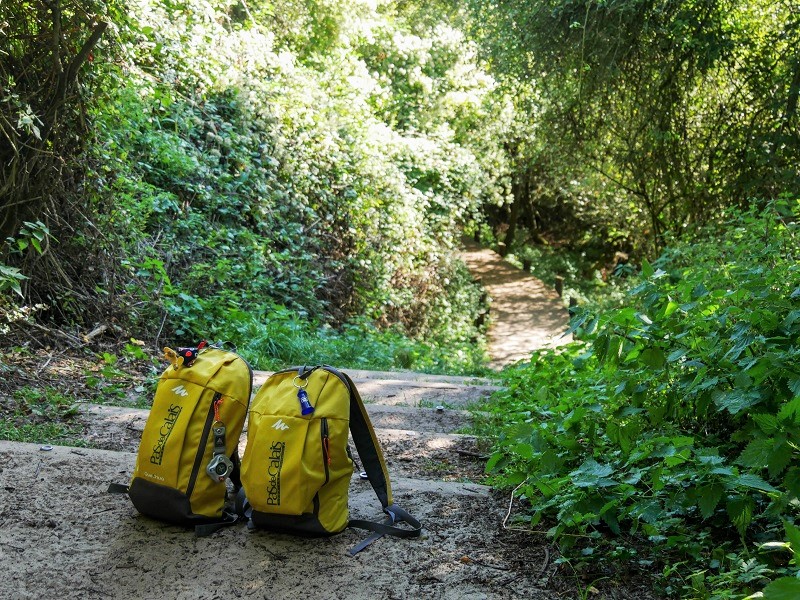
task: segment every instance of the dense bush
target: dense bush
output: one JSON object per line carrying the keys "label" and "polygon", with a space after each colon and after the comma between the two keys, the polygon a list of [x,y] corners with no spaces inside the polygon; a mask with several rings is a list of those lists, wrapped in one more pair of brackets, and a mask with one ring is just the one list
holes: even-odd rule
{"label": "dense bush", "polygon": [[626,308],[604,314],[576,314],[572,327],[582,340],[558,351],[545,351],[507,374],[508,390],[500,395],[494,410],[504,425],[488,468],[500,483],[514,488],[529,508],[521,519],[532,524],[551,522],[549,533],[567,547],[583,539],[579,547],[587,557],[607,534],[632,541],[625,552],[649,564],[657,558],[685,580],[681,598],[733,598],[759,589],[774,576],[798,572],[786,566],[791,553],[776,561],[757,550],[758,545],[788,539],[797,552],[800,539],[800,455],[800,231],[798,227],[800,203],[794,200],[770,204],[762,210],[731,217],[724,229],[705,231],[697,243],[671,245],[654,265],[643,264],[641,282],[632,290]]}
{"label": "dense bush", "polygon": [[[503,199],[500,143],[490,135],[503,121],[488,109],[494,83],[477,65],[473,46],[440,19],[418,26],[413,16],[393,15],[369,3],[308,2],[275,8],[259,2],[135,0],[105,16],[112,24],[92,63],[92,83],[85,110],[90,138],[77,203],[54,232],[53,257],[69,264],[67,279],[91,290],[58,307],[65,322],[113,321],[143,339],[235,336],[245,314],[252,323],[285,323],[284,307],[305,323],[304,330],[343,332],[349,322],[363,330],[390,330],[409,339],[399,345],[428,340],[431,356],[453,356],[458,369],[481,361],[480,333],[474,324],[481,295],[455,257],[461,223],[476,217],[483,202]],[[49,302],[70,294],[39,274],[18,252],[8,255],[0,285]],[[479,119],[488,126],[477,133],[470,124]],[[34,277],[21,290],[22,276]]]}

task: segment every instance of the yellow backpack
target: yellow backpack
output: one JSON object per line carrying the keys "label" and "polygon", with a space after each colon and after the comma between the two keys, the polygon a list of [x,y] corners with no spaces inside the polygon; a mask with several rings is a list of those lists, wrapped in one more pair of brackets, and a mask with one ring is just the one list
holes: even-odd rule
{"label": "yellow backpack", "polygon": [[196,348],[165,349],[165,354],[172,364],[164,371],[158,383],[152,407],[143,432],[130,486],[112,484],[108,491],[128,494],[137,510],[144,515],[179,525],[203,526],[236,522],[235,513],[225,510],[228,478],[232,480],[236,489],[240,488],[238,472],[238,444],[246,416],[252,389],[252,370],[246,361],[234,352],[203,342]]}
{"label": "yellow backpack", "polygon": [[[384,534],[416,538],[421,532],[421,524],[405,511],[393,504],[389,477],[380,447],[358,391],[349,376],[329,366],[288,368],[270,376],[254,397],[249,412],[247,444],[242,461],[241,479],[242,485],[237,502],[238,512],[249,520],[249,527],[306,535],[333,535],[349,526],[369,529],[376,533],[349,552],[353,555]],[[366,474],[387,516],[385,523],[349,519],[348,492],[354,469],[348,442],[350,432]],[[396,527],[397,523],[406,523],[407,527]]]}

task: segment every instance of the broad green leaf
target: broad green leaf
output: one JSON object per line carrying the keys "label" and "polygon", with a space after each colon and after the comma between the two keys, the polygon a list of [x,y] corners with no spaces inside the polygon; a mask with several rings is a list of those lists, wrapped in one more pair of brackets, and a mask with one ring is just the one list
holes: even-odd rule
{"label": "broad green leaf", "polygon": [[665,309],[665,313],[664,315],[665,317],[669,317],[671,315],[679,308],[679,304],[673,301],[670,301],[667,305]]}
{"label": "broad green leaf", "polygon": [[795,564],[800,566],[800,529],[787,521],[784,523],[786,535],[788,539],[795,557]]}
{"label": "broad green leaf", "polygon": [[547,385],[541,385],[537,390],[535,396],[536,400],[543,404],[547,400],[549,392]]}
{"label": "broad green leaf", "polygon": [[533,447],[528,443],[518,443],[514,448],[514,453],[520,457],[527,460],[532,460],[534,453]]}
{"label": "broad green leaf", "polygon": [[735,389],[727,392],[717,392],[713,393],[713,399],[716,406],[735,415],[759,403],[761,399],[758,391]]}
{"label": "broad green leaf", "polygon": [[663,351],[658,348],[648,348],[643,350],[640,356],[641,361],[648,366],[657,369],[663,368],[666,361]]}
{"label": "broad green leaf", "polygon": [[645,278],[649,278],[653,276],[654,272],[654,269],[646,259],[642,259],[642,273]]}
{"label": "broad green leaf", "polygon": [[643,500],[633,505],[630,510],[630,515],[647,523],[655,523],[664,517],[664,509],[660,502],[656,500]]}
{"label": "broad green leaf", "polygon": [[679,360],[688,354],[688,350],[684,349],[678,349],[671,352],[667,357],[667,361],[671,363],[675,362]]}
{"label": "broad green leaf", "polygon": [[698,493],[699,497],[698,501],[698,505],[701,511],[703,518],[706,519],[712,516],[724,493],[724,488],[719,484],[712,484],[698,489]]}
{"label": "broad green leaf", "polygon": [[791,577],[783,577],[772,582],[763,589],[763,600],[798,600],[800,597],[800,579]]}
{"label": "broad green leaf", "polygon": [[770,435],[775,433],[778,429],[778,423],[777,418],[773,415],[760,413],[751,415],[751,419],[755,422],[761,430],[763,432]]}
{"label": "broad green leaf", "polygon": [[751,441],[737,459],[736,463],[749,468],[763,469],[767,466],[769,459],[773,451],[774,441],[770,439],[757,439]]}
{"label": "broad green leaf", "polygon": [[586,327],[584,332],[588,335],[590,335],[594,334],[597,329],[599,322],[599,317],[596,316]]}
{"label": "broad green leaf", "polygon": [[734,483],[737,485],[767,492],[778,492],[778,490],[758,476],[750,473],[745,473],[735,478]]}
{"label": "broad green leaf", "polygon": [[489,473],[504,466],[505,462],[505,455],[501,452],[495,452],[489,459],[485,467],[485,472]]}
{"label": "broad green leaf", "polygon": [[703,283],[698,283],[692,291],[692,298],[696,300],[703,297],[707,296],[709,293],[709,291]]}
{"label": "broad green leaf", "polygon": [[729,517],[741,535],[743,536],[752,519],[754,507],[754,502],[751,497],[739,496],[728,499],[727,506],[727,510]]}
{"label": "broad green leaf", "polygon": [[597,462],[593,459],[588,459],[576,470],[570,473],[569,475],[573,483],[576,487],[608,487],[617,485],[617,482],[607,477],[614,472],[612,467],[608,465],[603,465]]}
{"label": "broad green leaf", "polygon": [[800,467],[791,467],[786,473],[783,480],[783,484],[787,491],[790,497],[800,498]]}
{"label": "broad green leaf", "polygon": [[786,469],[792,460],[792,449],[784,442],[774,447],[767,464],[768,473],[771,478],[775,478]]}
{"label": "broad green leaf", "polygon": [[778,419],[782,421],[792,421],[796,423],[800,420],[798,417],[800,416],[800,394],[788,402],[785,403],[778,412]]}
{"label": "broad green leaf", "polygon": [[590,458],[585,461],[580,467],[571,474],[588,475],[598,477],[605,477],[612,474],[614,471],[610,465],[603,465]]}

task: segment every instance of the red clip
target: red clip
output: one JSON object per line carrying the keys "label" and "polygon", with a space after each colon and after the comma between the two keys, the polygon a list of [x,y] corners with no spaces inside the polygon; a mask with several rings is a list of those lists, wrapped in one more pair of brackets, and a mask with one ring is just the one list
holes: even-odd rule
{"label": "red clip", "polygon": [[327,457],[327,463],[330,467],[332,460],[331,462],[331,458],[329,448],[329,439],[326,435],[323,439],[323,443],[326,457]]}

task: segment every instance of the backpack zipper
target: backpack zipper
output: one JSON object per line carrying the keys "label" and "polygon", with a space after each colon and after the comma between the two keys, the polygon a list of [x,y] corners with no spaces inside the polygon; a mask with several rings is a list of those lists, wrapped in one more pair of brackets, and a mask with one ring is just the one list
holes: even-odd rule
{"label": "backpack zipper", "polygon": [[327,418],[323,417],[321,421],[322,455],[325,474],[325,483],[329,483],[329,467],[331,463],[331,459],[329,445],[329,431]]}
{"label": "backpack zipper", "polygon": [[222,397],[222,393],[216,392],[210,404],[209,410],[200,441],[195,460],[188,484],[186,494],[187,498],[191,498],[202,463],[209,436],[214,419],[216,402]]}

